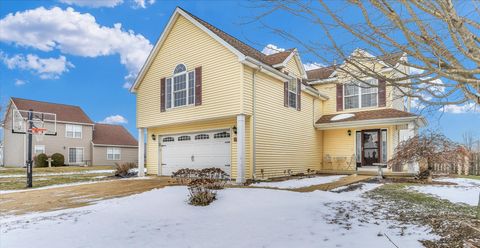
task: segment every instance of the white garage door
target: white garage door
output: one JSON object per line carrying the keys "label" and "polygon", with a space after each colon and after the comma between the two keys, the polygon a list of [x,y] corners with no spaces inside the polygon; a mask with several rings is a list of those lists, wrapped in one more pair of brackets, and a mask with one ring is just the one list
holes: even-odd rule
{"label": "white garage door", "polygon": [[161,175],[170,175],[174,172],[183,168],[200,169],[214,167],[220,168],[230,175],[231,154],[230,145],[230,134],[229,130],[222,131],[210,132],[203,132],[190,134],[174,135],[168,135],[160,137]]}

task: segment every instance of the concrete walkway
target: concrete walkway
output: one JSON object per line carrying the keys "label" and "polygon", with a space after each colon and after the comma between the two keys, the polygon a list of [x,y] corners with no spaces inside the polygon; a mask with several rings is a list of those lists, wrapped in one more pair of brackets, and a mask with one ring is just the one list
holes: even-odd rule
{"label": "concrete walkway", "polygon": [[366,175],[357,175],[353,174],[355,175],[350,175],[342,178],[336,181],[328,183],[316,185],[314,185],[307,187],[293,189],[289,189],[290,191],[301,192],[310,192],[318,190],[327,191],[332,190],[336,188],[353,184],[369,180],[373,178],[374,178],[374,176]]}

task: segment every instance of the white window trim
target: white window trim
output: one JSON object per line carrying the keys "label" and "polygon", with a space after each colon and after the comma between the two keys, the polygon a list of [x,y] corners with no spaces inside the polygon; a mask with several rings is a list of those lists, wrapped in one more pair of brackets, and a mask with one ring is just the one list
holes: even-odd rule
{"label": "white window trim", "polygon": [[[107,153],[106,151],[107,160],[112,161],[117,161],[121,160],[121,148],[119,147],[107,147]],[[119,159],[115,159],[115,153],[112,153],[113,157],[112,155],[112,159],[109,159],[108,154],[109,156],[109,149],[118,149]]]}
{"label": "white window trim", "polygon": [[[167,80],[170,79],[171,84],[170,88],[171,100],[171,105],[170,107],[166,107],[166,109],[169,109],[182,108],[195,105],[195,97],[196,99],[195,90],[195,77],[196,75],[195,70],[188,71],[188,69],[186,65],[182,63],[175,65],[174,71],[178,65],[183,65],[186,69],[186,70],[180,73],[173,74],[171,77],[166,78],[165,82],[167,83]],[[186,82],[186,103],[185,105],[175,106],[174,83],[174,78],[181,75],[185,74]],[[189,104],[189,96],[190,92],[189,87],[189,74],[191,73],[193,72],[194,85],[193,92],[193,102]],[[167,94],[164,96],[166,97],[165,101],[167,101]],[[164,87],[167,88],[167,86]]]}
{"label": "white window trim", "polygon": [[[34,153],[37,154],[46,153],[46,150],[45,145],[35,145],[34,148]],[[39,153],[37,153],[38,147],[43,147],[43,152]]]}
{"label": "white window trim", "polygon": [[[297,109],[298,103],[298,84],[296,80],[296,79],[294,80],[289,80],[287,84],[287,93],[288,91],[287,97],[288,107],[290,108]],[[294,93],[295,95],[295,106],[290,106],[290,93]],[[295,91],[290,90],[290,83],[296,84],[295,85]]]}
{"label": "white window trim", "polygon": [[[375,106],[362,107],[361,103],[362,99],[362,95],[364,95],[362,92],[362,87],[361,87],[356,84],[352,84],[356,86],[357,86],[358,92],[358,107],[354,108],[348,108],[348,110],[355,109],[375,108],[378,108],[379,104],[379,100],[378,87],[373,87],[375,90],[375,92],[368,93],[368,95],[371,94],[376,93],[377,97]],[[345,94],[346,90],[346,86],[349,84],[344,84],[343,87],[343,110],[347,110],[345,107],[345,97],[349,97],[354,96],[356,95],[348,95],[348,96]],[[363,80],[375,80],[378,86],[378,79],[376,79],[369,78]]]}
{"label": "white window trim", "polygon": [[[68,162],[69,164],[73,163],[76,164],[80,164],[84,162],[85,160],[85,151],[84,147],[68,147]],[[70,149],[81,149],[82,151],[82,157],[81,161],[77,162],[72,162],[70,159]]]}
{"label": "white window trim", "polygon": [[[83,127],[82,125],[70,124],[66,124],[65,127],[65,136],[66,138],[77,139],[82,139],[83,137]],[[73,136],[71,137],[68,136],[68,132],[67,128],[68,126],[72,126],[72,128],[76,126],[80,127],[80,137],[75,137],[75,131],[73,131]]]}

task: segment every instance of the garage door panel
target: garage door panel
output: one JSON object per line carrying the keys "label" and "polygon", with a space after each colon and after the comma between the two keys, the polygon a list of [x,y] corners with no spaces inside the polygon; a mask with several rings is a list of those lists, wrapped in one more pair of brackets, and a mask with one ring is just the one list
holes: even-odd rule
{"label": "garage door panel", "polygon": [[[225,131],[219,131],[215,132],[203,132],[186,135],[168,136],[167,140],[175,140],[172,142],[162,142],[160,153],[162,163],[161,165],[162,175],[170,175],[174,172],[183,168],[200,169],[214,167],[220,168],[229,174],[230,174],[231,152],[229,132]],[[165,140],[165,137],[159,140]],[[179,141],[179,138],[185,141]]]}

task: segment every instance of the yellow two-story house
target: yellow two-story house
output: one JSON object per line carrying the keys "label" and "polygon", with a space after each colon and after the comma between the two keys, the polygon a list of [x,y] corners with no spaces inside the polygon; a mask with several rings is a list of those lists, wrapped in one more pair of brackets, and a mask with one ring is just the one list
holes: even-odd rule
{"label": "yellow two-story house", "polygon": [[[337,67],[328,67],[305,72],[298,50],[292,49],[267,56],[181,8],[177,7],[148,58],[131,90],[137,96],[137,125],[139,132],[139,165],[141,174],[145,165],[149,175],[169,175],[180,168],[195,168],[218,167],[225,171],[240,184],[247,179],[261,179],[315,171],[332,170],[340,172],[367,169],[371,166],[385,165],[401,138],[413,135],[419,127],[425,124],[424,119],[406,111],[404,98],[384,83],[375,81],[379,87],[358,87],[345,81]],[[386,73],[393,73],[387,69],[398,65],[391,61],[405,58],[393,55],[381,63],[389,66],[385,68]],[[146,162],[144,158],[143,143],[146,143]]]}

